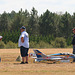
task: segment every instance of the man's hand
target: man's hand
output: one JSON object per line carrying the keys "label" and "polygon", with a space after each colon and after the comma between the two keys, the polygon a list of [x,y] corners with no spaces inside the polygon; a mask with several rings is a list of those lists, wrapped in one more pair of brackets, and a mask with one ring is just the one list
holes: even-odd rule
{"label": "man's hand", "polygon": [[22,44],[24,42],[24,38],[22,36],[21,40]]}
{"label": "man's hand", "polygon": [[0,42],[2,39],[1,37]]}

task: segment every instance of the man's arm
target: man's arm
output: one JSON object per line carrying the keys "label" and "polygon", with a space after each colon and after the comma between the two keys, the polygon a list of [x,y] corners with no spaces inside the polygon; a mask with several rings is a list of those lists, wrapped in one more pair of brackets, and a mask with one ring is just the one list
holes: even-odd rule
{"label": "man's arm", "polygon": [[24,37],[21,37],[21,41],[23,44],[24,40]]}
{"label": "man's arm", "polygon": [[2,39],[1,37],[0,42]]}

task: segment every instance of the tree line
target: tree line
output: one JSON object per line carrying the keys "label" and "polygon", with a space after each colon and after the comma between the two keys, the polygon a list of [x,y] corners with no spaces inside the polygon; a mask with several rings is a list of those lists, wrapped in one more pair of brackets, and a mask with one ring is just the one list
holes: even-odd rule
{"label": "tree line", "polygon": [[[70,14],[68,12],[65,12],[64,14],[59,13],[61,14],[53,13],[49,11],[48,9],[42,14],[40,16],[38,15],[38,11],[34,7],[31,9],[31,12],[28,12],[28,10],[27,9],[24,11],[21,9],[18,12],[15,12],[15,11],[11,11],[11,13],[8,13],[4,11],[4,13],[0,14],[0,35],[2,35],[3,36],[3,40],[2,40],[5,44],[8,43],[9,41],[12,41],[13,43],[17,43],[20,35],[20,28],[21,26],[25,26],[26,27],[26,30],[29,33],[29,37],[30,37],[30,47],[33,47],[34,46],[34,47],[40,47],[37,44],[40,44],[41,45],[42,43],[47,43],[47,46],[49,45],[50,47],[53,46],[53,47],[56,47],[56,45],[58,45],[57,47],[59,47],[59,46],[61,47],[64,47],[64,46],[60,46],[60,45],[58,45],[58,42],[62,45],[63,43],[62,43],[64,41],[64,43],[66,43],[66,45],[64,44],[66,48],[66,46],[70,46],[71,45],[72,37],[73,37],[72,31],[73,27],[75,27],[75,13],[73,13],[73,15]],[[62,42],[61,41],[59,41],[59,39],[62,40]],[[43,42],[40,44],[40,42]],[[56,40],[58,40],[57,42]],[[34,44],[32,44],[33,42]],[[55,41],[56,41],[56,44]],[[44,45],[42,46],[43,47]],[[62,39],[62,38],[64,38]],[[32,46],[32,45],[34,45]],[[60,38],[61,38],[61,39]]]}

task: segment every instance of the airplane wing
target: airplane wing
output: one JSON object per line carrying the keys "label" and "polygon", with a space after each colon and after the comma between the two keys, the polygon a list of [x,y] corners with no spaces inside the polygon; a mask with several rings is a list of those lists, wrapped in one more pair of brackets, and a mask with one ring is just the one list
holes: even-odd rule
{"label": "airplane wing", "polygon": [[36,59],[38,58],[36,57],[30,57]]}
{"label": "airplane wing", "polygon": [[63,58],[49,58],[51,59],[47,59],[50,60],[61,60]]}
{"label": "airplane wing", "polygon": [[43,60],[60,60],[64,58],[43,58],[31,57],[31,58]]}

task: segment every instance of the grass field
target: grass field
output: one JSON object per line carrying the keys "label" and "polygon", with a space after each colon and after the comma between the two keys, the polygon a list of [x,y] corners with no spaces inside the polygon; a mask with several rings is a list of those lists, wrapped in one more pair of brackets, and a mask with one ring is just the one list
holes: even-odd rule
{"label": "grass field", "polygon": [[[59,63],[55,64],[41,63],[33,63],[33,59],[29,57],[29,64],[18,64],[21,62],[17,62],[16,59],[20,54],[20,53],[19,49],[0,49],[1,62],[0,65],[0,75],[75,75],[75,63]],[[66,49],[60,48],[55,48],[57,49],[51,48],[53,49],[38,49],[41,51],[45,54],[59,53],[62,52],[68,52],[72,53],[72,49],[68,48],[67,49],[65,48]],[[31,49],[30,48],[29,53],[34,51],[32,50],[34,49]]]}

